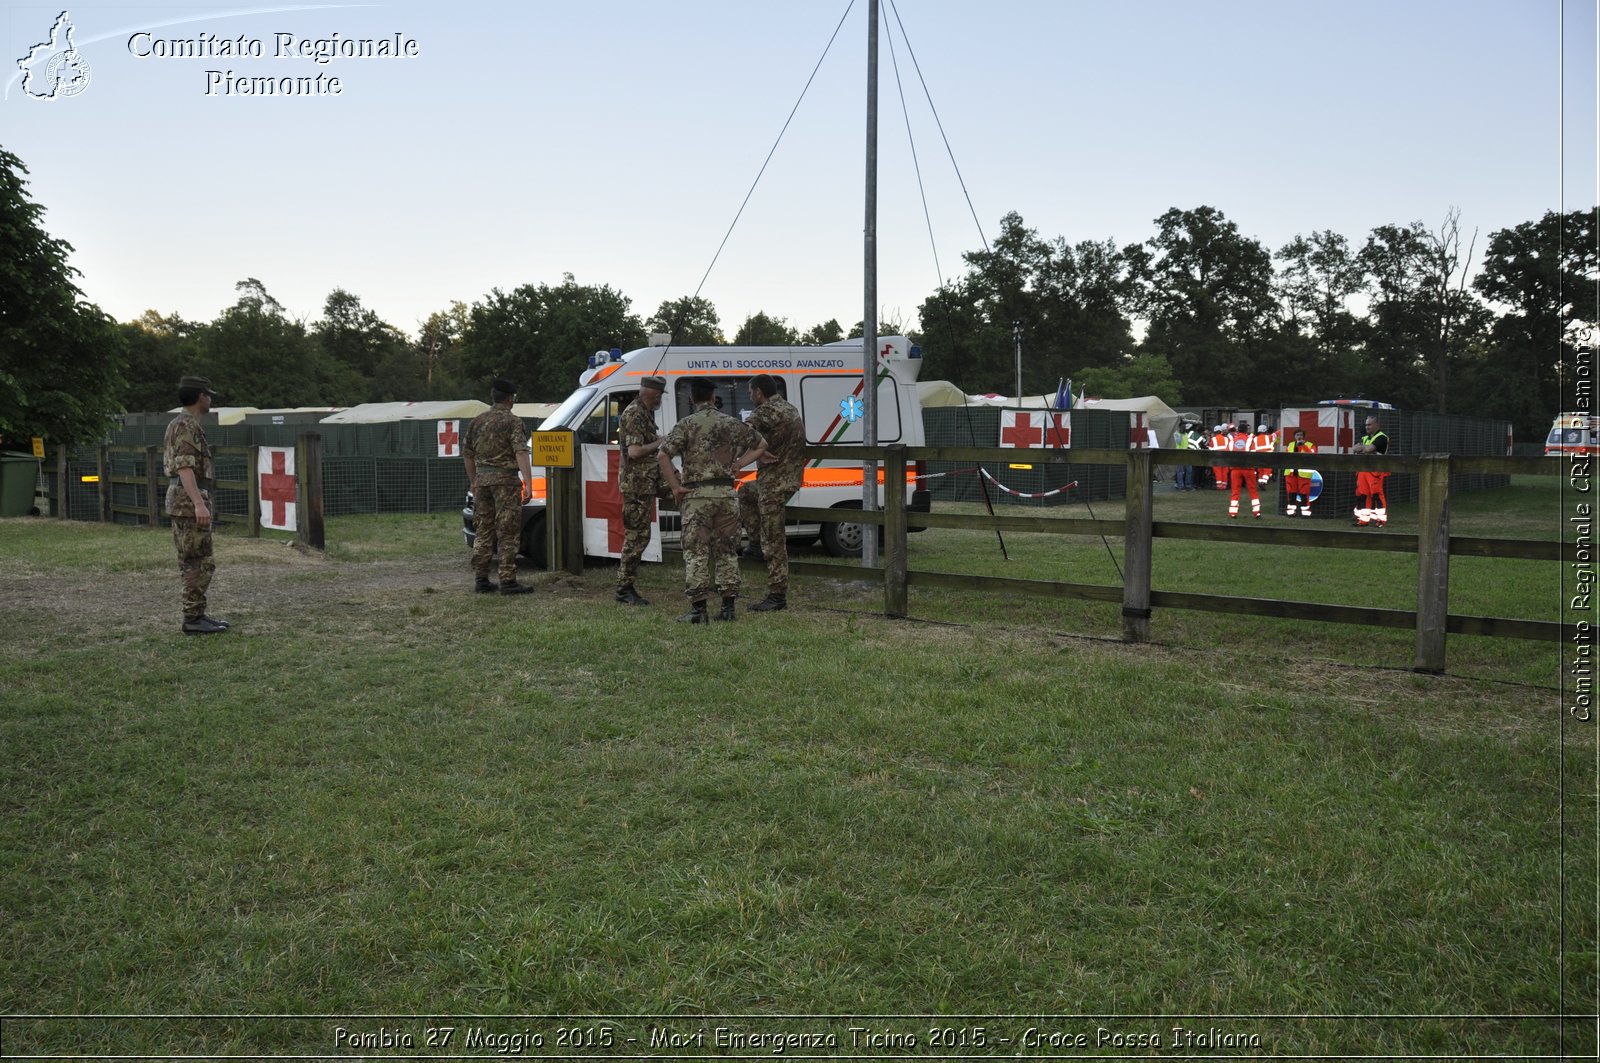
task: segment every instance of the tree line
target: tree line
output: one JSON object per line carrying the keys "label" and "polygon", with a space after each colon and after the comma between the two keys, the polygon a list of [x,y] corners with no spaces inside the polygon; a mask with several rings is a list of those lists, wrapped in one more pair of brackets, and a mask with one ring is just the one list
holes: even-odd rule
{"label": "tree line", "polygon": [[[883,321],[879,333],[907,332],[925,348],[924,377],[949,379],[969,392],[1014,391],[1013,333],[1021,328],[1025,394],[1053,394],[1061,377],[1104,397],[1157,394],[1172,404],[1254,407],[1339,396],[1378,398],[1404,408],[1507,419],[1521,439],[1539,438],[1570,387],[1579,352],[1595,344],[1600,208],[1544,216],[1486,237],[1477,274],[1468,282],[1478,241],[1452,209],[1439,224],[1383,225],[1356,243],[1333,231],[1313,231],[1272,252],[1209,205],[1159,216],[1153,237],[1135,244],[1043,238],[1016,213],[1006,214],[991,245],[964,254],[965,271],[918,306],[918,324]],[[256,277],[238,281],[236,302],[208,322],[148,311],[133,321],[115,322],[84,298],[68,260],[71,246],[42,229],[42,208],[27,198],[22,161],[0,148],[0,227],[16,250],[0,262],[0,437],[74,442],[97,438],[117,412],[171,408],[180,374],[211,376],[230,403],[268,408],[478,396],[495,375],[513,378],[527,401],[557,401],[570,391],[586,356],[597,349],[643,347],[650,332],[669,332],[676,344],[820,344],[860,334],[832,319],[803,329],[765,311],[752,314],[728,337],[712,302],[693,295],[663,302],[646,318],[610,285],[528,283],[435,311],[411,334],[385,321],[343,288],[331,291],[315,321],[294,317]]]}

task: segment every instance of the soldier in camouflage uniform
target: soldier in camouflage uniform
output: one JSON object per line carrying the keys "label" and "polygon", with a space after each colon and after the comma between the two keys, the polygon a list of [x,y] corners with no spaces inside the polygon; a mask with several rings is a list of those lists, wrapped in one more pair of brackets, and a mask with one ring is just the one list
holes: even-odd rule
{"label": "soldier in camouflage uniform", "polygon": [[[471,559],[477,592],[511,595],[530,592],[535,588],[517,582],[516,560],[520,544],[521,512],[524,484],[531,484],[532,472],[528,434],[519,417],[511,409],[516,393],[515,385],[503,377],[493,381],[491,396],[494,405],[471,421],[462,443],[462,455],[473,496],[475,541]],[[490,560],[498,550],[500,583],[498,587],[489,578]]]}
{"label": "soldier in camouflage uniform", "polygon": [[764,373],[751,380],[750,389],[755,408],[747,423],[764,437],[768,444],[760,459],[756,481],[746,483],[739,491],[740,522],[751,543],[747,555],[767,561],[768,593],[765,599],[749,608],[753,611],[778,611],[787,607],[788,567],[784,507],[802,483],[805,460],[805,430],[799,411],[780,394],[777,380]]}
{"label": "soldier in camouflage uniform", "polygon": [[619,603],[642,606],[650,604],[634,587],[640,559],[650,540],[656,499],[669,497],[655,455],[661,445],[654,412],[660,406],[666,383],[660,375],[643,377],[640,394],[627,408],[620,418],[618,440],[621,453],[618,474],[618,487],[622,500],[622,521],[625,532],[617,574],[616,599]]}
{"label": "soldier in camouflage uniform", "polygon": [[183,620],[181,631],[190,635],[221,633],[229,628],[228,622],[206,615],[207,593],[214,571],[211,499],[208,491],[214,478],[213,456],[199,419],[210,411],[215,393],[206,377],[183,376],[178,384],[178,397],[185,411],[168,424],[164,437],[163,473],[170,478],[164,504],[170,517],[181,577]]}
{"label": "soldier in camouflage uniform", "polygon": [[[661,442],[656,460],[683,516],[682,539],[685,562],[686,593],[692,603],[691,612],[677,619],[691,623],[708,623],[707,601],[714,587],[722,593],[722,608],[716,619],[732,622],[740,581],[737,552],[739,543],[738,509],[733,486],[735,473],[764,451],[767,443],[755,429],[714,409],[715,387],[710,380],[696,379],[689,382],[690,395],[696,408],[691,416],[680,420]],[[670,459],[682,458],[682,478]]]}

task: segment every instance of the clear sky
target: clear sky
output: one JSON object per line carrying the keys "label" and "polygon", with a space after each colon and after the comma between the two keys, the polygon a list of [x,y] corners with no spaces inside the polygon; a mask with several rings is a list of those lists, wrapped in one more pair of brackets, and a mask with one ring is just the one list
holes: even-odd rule
{"label": "clear sky", "polygon": [[[834,317],[847,327],[861,318],[866,0],[526,0],[520,3],[298,5],[106,3],[67,7],[90,82],[77,95],[30,99],[15,63],[49,35],[63,7],[23,2],[0,15],[7,69],[0,144],[24,160],[49,232],[72,243],[84,293],[121,321],[151,309],[207,321],[236,300],[235,281],[256,276],[292,314],[314,320],[336,286],[411,334],[430,312],[529,282],[611,284],[646,318],[662,301],[694,292],[785,119],[847,8],[845,25],[704,288],[728,334],[758,309],[805,328]],[[1048,239],[1145,241],[1166,209],[1211,205],[1273,251],[1297,234],[1332,228],[1359,244],[1373,226],[1419,220],[1433,228],[1453,206],[1481,251],[1490,231],[1596,203],[1596,0],[900,0],[882,0],[895,42],[882,41],[879,306],[906,318],[982,242],[899,33],[903,24],[985,236],[1010,209]],[[414,40],[416,54],[397,58],[280,58],[279,33],[291,40]],[[339,78],[339,95],[250,96],[225,91],[233,78]],[[938,253],[937,268],[911,159],[894,64],[904,85]],[[241,36],[263,55],[182,57],[158,53]]]}

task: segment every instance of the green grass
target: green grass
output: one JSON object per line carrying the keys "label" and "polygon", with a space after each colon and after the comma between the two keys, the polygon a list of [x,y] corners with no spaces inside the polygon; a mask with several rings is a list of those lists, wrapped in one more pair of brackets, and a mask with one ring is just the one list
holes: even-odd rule
{"label": "green grass", "polygon": [[[1532,1015],[1594,1011],[1594,730],[1563,723],[1557,656],[1537,643],[1452,638],[1451,667],[1513,659],[1526,678],[1410,675],[1409,637],[1338,625],[1160,613],[1153,646],[1120,645],[1116,607],[917,591],[912,611],[939,623],[884,621],[879,594],[843,583],[796,579],[791,611],[703,629],[678,624],[680,566],[648,567],[649,610],[615,608],[605,565],[577,577],[533,575],[541,593],[520,599],[473,596],[454,517],[334,519],[327,557],[223,535],[213,605],[237,630],[209,640],[176,635],[176,583],[166,534],[24,520],[0,522],[0,742],[1,1014],[670,1015],[674,1031],[716,1026],[701,1015],[982,1015],[989,1046],[1028,1027],[1125,1033],[1215,1026],[1263,1037],[1262,1052],[1327,1055],[1593,1051],[1592,1025],[1533,1019],[1203,1019],[1205,1015]],[[335,1053],[335,1029],[423,1031],[421,1020],[7,1020],[5,1052]],[[1102,543],[1010,538],[1016,562],[980,557],[983,534],[933,531],[913,536],[913,565],[992,566],[1009,575],[1114,583]],[[1158,541],[1157,587],[1192,579],[1222,593],[1268,593],[1274,566],[1165,554]],[[1324,552],[1385,605],[1397,555]],[[771,1031],[844,1030],[846,1021],[747,1018],[734,1025]],[[556,1022],[477,1020],[489,1032],[540,1031],[554,1048]],[[931,1021],[876,1019],[858,1025],[916,1032],[925,1050]],[[646,1019],[612,1019],[615,1036],[649,1038]],[[1550,612],[1529,588],[1510,607]]]}

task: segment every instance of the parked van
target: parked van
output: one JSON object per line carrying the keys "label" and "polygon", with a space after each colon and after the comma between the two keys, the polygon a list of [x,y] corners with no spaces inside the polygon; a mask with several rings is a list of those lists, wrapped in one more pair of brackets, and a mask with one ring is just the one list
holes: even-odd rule
{"label": "parked van", "polygon": [[[863,444],[861,339],[857,338],[823,346],[652,346],[629,352],[601,352],[590,358],[574,392],[540,425],[543,431],[571,427],[577,443],[616,448],[621,414],[638,394],[642,378],[657,374],[669,381],[655,419],[664,437],[681,418],[693,412],[687,381],[698,377],[714,381],[724,413],[743,419],[753,410],[749,382],[762,373],[773,377],[804,419],[808,445]],[[920,349],[903,336],[878,337],[877,378],[878,444],[924,445],[923,417],[916,383],[922,365]],[[801,486],[790,505],[858,511],[862,500],[862,462],[845,460],[810,459]],[[806,544],[819,538],[833,556],[860,556],[865,525],[843,519],[838,522],[788,524],[791,544]],[[530,499],[523,506],[522,554],[540,565],[545,559],[546,472],[535,467]],[[921,463],[907,471],[908,510],[928,512],[932,495],[923,487]],[[677,542],[681,531],[680,514],[665,501],[657,509],[662,541]],[[474,539],[470,492],[463,513],[465,539],[470,548]],[[756,475],[749,468],[740,477],[741,486]]]}
{"label": "parked van", "polygon": [[1600,416],[1577,413],[1560,413],[1555,418],[1547,438],[1544,452],[1546,456],[1588,455],[1596,453],[1600,439]]}

